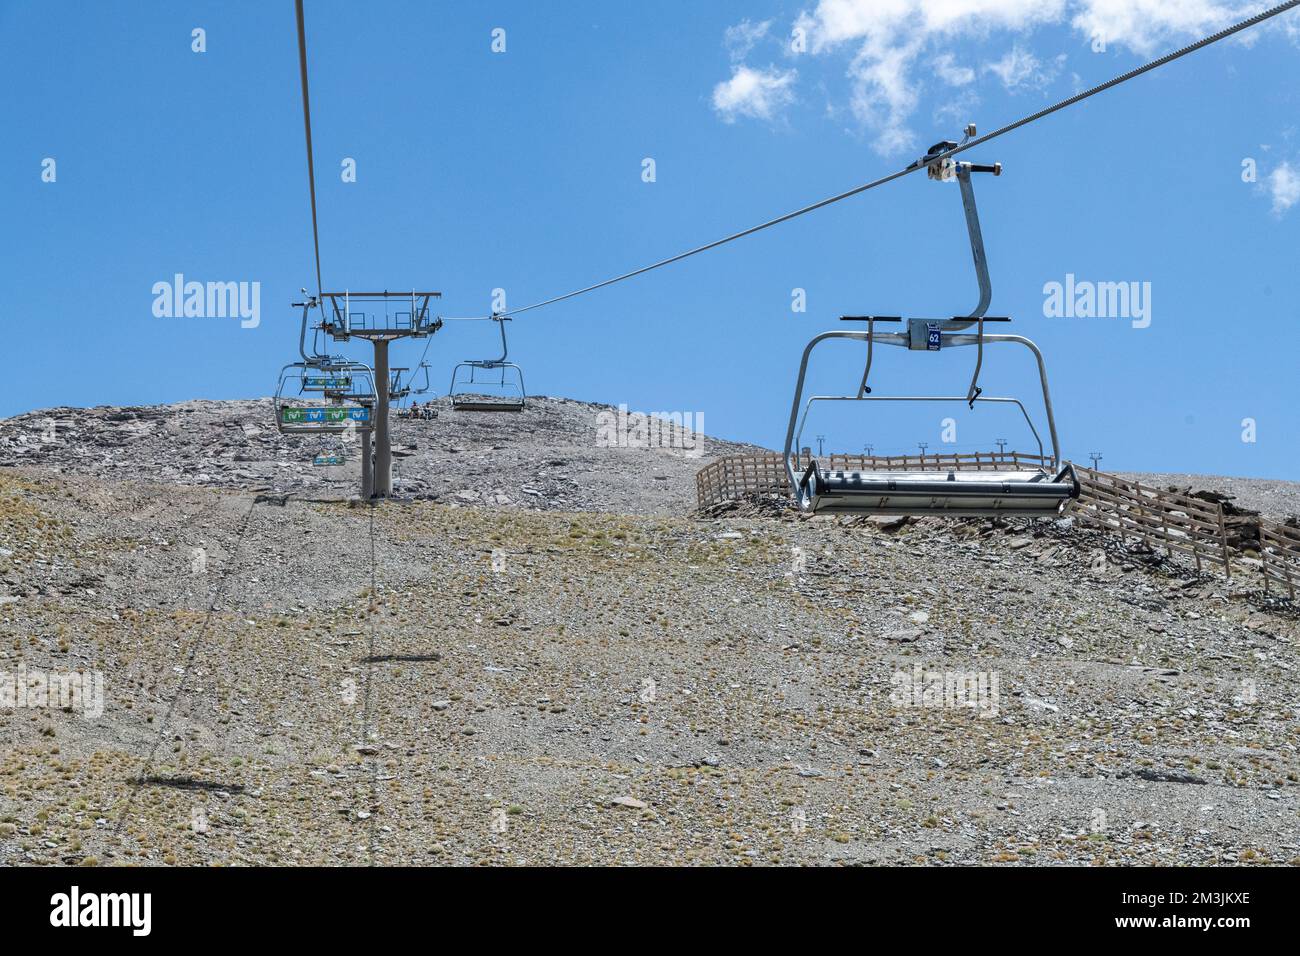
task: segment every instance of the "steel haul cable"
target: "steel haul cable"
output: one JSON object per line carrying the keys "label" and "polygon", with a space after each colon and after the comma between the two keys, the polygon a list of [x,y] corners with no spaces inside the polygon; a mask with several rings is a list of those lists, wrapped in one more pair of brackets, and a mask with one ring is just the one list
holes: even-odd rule
{"label": "steel haul cable", "polygon": [[304,19],[303,0],[295,0],[300,71],[306,144],[315,262],[319,302],[323,291],[321,275],[316,195],[314,177],[314,165],[308,84],[307,56]]}
{"label": "steel haul cable", "polygon": [[[918,161],[901,170],[774,218],[749,228],[667,258],[579,289],[511,310],[506,310],[495,314],[502,317],[518,315],[586,294],[667,266],[794,219],[860,194],[918,171],[926,166]],[[1289,0],[1112,79],[939,154],[928,158],[932,161],[941,161],[1043,118],[1244,30],[1248,29],[1300,5],[1300,0]],[[459,317],[463,320],[492,318],[492,316]]]}

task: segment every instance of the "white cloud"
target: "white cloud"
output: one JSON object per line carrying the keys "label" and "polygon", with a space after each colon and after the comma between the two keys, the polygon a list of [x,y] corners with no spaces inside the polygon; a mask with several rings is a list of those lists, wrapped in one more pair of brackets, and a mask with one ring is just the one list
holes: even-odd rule
{"label": "white cloud", "polygon": [[746,19],[738,24],[728,27],[724,33],[724,44],[728,50],[733,62],[742,62],[756,44],[768,35],[771,24],[770,20],[754,23]]}
{"label": "white cloud", "polygon": [[712,100],[714,108],[726,122],[735,122],[738,117],[748,117],[768,121],[772,120],[794,100],[793,87],[798,72],[792,69],[784,71],[774,67],[763,70],[757,70],[744,65],[733,66],[732,78],[716,85],[713,91]]}
{"label": "white cloud", "polygon": [[1085,0],[1075,5],[1077,10],[1071,21],[1072,26],[1089,38],[1100,37],[1107,45],[1120,44],[1147,57],[1175,41],[1211,33],[1265,6],[1261,3],[1234,4],[1215,0]]}
{"label": "white cloud", "polygon": [[1056,78],[1065,59],[1064,55],[1060,55],[1050,64],[1043,64],[1035,55],[1016,44],[1001,59],[985,65],[984,69],[996,75],[1008,91],[1014,91],[1022,87],[1043,89]]}
{"label": "white cloud", "polygon": [[942,127],[964,125],[977,115],[976,111],[981,101],[979,96],[972,87],[964,87],[958,95],[942,98],[933,111],[932,125]]}
{"label": "white cloud", "polygon": [[985,69],[997,75],[1007,89],[1012,89],[1031,79],[1039,69],[1039,62],[1033,54],[1016,45],[1000,60],[987,64]]}
{"label": "white cloud", "polygon": [[955,65],[955,56],[951,53],[944,53],[934,59],[932,63],[932,68],[937,76],[951,86],[963,86],[972,83],[976,77],[975,71],[968,67]]}
{"label": "white cloud", "polygon": [[[1121,47],[1146,56],[1217,30],[1239,18],[1263,8],[1266,0],[807,0],[813,5],[798,16],[794,25],[807,36],[808,54],[825,56],[848,49],[849,102],[855,117],[876,137],[875,150],[889,154],[915,147],[917,138],[908,126],[920,100],[926,79],[932,77],[951,87],[971,85],[978,73],[957,64],[950,45],[962,40],[991,47],[981,71],[994,75],[1009,89],[1042,89],[1061,74],[1066,55],[1042,63],[1019,42],[1036,28],[1050,25],[1075,31],[1084,39],[1103,38],[1109,51]],[[728,49],[752,48],[749,33],[760,28],[764,37],[770,21],[756,25],[745,22],[728,31]],[[1271,25],[1300,40],[1300,29],[1281,18]],[[792,96],[794,91],[782,86],[781,96]]]}
{"label": "white cloud", "polygon": [[1300,173],[1288,162],[1284,162],[1269,174],[1267,181],[1267,187],[1272,199],[1274,215],[1281,216],[1300,201]]}
{"label": "white cloud", "polygon": [[[920,98],[920,85],[914,74],[918,59],[927,48],[963,36],[982,37],[995,30],[1021,31],[1039,23],[1057,20],[1064,14],[1065,0],[820,0],[812,12],[803,12],[795,24],[808,35],[810,52],[823,54],[854,42],[858,48],[849,65],[848,75],[852,84],[851,105],[855,117],[877,136],[872,148],[887,156],[916,146],[916,137],[908,124]],[[952,59],[944,59],[946,51],[936,51],[936,70],[952,66]],[[946,83],[950,78],[938,73]]]}
{"label": "white cloud", "polygon": [[801,14],[797,24],[808,32],[814,53],[848,42],[862,40],[879,48],[904,46],[908,37],[977,35],[996,29],[1023,30],[1038,23],[1056,21],[1063,15],[1066,0],[820,0],[813,12]]}

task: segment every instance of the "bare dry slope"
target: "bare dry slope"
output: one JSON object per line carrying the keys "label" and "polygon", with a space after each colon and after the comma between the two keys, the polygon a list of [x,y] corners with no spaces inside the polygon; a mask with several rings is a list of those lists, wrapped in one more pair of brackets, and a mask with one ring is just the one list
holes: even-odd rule
{"label": "bare dry slope", "polygon": [[[0,705],[0,864],[49,863],[988,863],[1274,863],[1300,860],[1300,711],[1294,695],[1300,627],[1293,609],[1261,601],[1245,570],[1231,583],[1116,550],[1113,541],[1062,523],[914,522],[891,531],[881,522],[780,517],[701,519],[688,515],[696,459],[588,447],[571,433],[545,431],[574,409],[540,405],[531,436],[409,437],[466,486],[372,507],[320,500],[301,447],[290,452],[235,423],[204,444],[167,428],[172,412],[105,420],[125,428],[121,445],[55,444],[0,472],[0,701],[12,675],[103,675],[103,708]],[[549,457],[605,462],[564,469],[538,510],[458,496],[490,463],[521,477]],[[621,493],[643,513],[575,510]],[[12,450],[23,425],[0,424]],[[298,488],[286,501],[253,489]]]}

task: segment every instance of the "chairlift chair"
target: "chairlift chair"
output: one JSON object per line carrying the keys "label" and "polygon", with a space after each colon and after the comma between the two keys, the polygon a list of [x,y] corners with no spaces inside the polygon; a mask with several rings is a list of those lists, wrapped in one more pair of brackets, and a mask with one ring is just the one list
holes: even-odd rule
{"label": "chairlift chair", "polygon": [[[945,155],[959,144],[946,140],[934,146],[917,164],[926,166],[930,178],[945,181],[955,178],[960,188],[980,293],[978,304],[972,314],[944,319],[909,318],[906,332],[878,332],[875,325],[903,323],[901,316],[842,316],[842,321],[867,322],[867,331],[828,331],[815,336],[806,346],[799,369],[784,450],[785,469],[799,509],[811,513],[833,512],[861,514],[980,516],[1000,515],[1055,516],[1081,491],[1071,463],[1062,462],[1043,356],[1031,339],[1018,335],[985,333],[986,322],[1009,322],[1010,318],[986,316],[992,294],[971,179],[973,172],[1001,175],[1001,165],[986,166],[954,161]],[[1038,443],[1040,467],[1011,466],[996,471],[924,470],[823,469],[815,457],[798,464],[805,470],[798,476],[796,453],[810,409],[818,402],[946,402],[965,401],[973,410],[976,404],[1012,404],[1020,410]],[[947,347],[974,346],[977,352],[975,368],[966,396],[872,396],[869,378],[875,345],[895,346],[926,353]],[[1006,343],[1022,345],[1034,355],[1038,368],[1051,447],[1051,458],[1044,456],[1042,440],[1023,404],[1016,398],[984,396],[979,381],[985,345]],[[867,356],[861,383],[854,395],[811,395],[800,411],[808,362],[815,347],[832,338],[866,342]],[[967,126],[967,139],[975,135],[974,125]]]}
{"label": "chairlift chair", "polygon": [[[408,380],[407,390],[410,395],[418,396],[425,395],[431,391],[430,368],[428,363],[422,359],[417,367],[418,373],[413,373]],[[426,402],[422,414],[425,419],[438,418],[437,410],[431,407],[430,403]],[[422,384],[419,384],[418,375],[422,375]]]}
{"label": "chairlift chair", "polygon": [[[425,361],[421,360],[417,368],[416,372],[411,375],[406,386],[408,393],[412,395],[423,395],[428,393],[431,388],[430,373],[430,365]],[[423,385],[416,384],[418,374],[423,376]]]}
{"label": "chairlift chair", "polygon": [[337,467],[346,464],[346,455],[341,451],[330,451],[316,454],[312,460],[313,467]]}
{"label": "chairlift chair", "polygon": [[[325,360],[289,363],[282,368],[273,402],[277,428],[284,434],[319,434],[340,433],[371,427],[374,403],[373,374],[367,366],[354,362]],[[301,396],[316,393],[323,395],[321,401],[304,404]]]}
{"label": "chairlift chair", "polygon": [[508,361],[508,348],[504,323],[510,320],[508,316],[493,315],[489,318],[499,325],[503,351],[498,358],[478,360],[467,359],[454,367],[449,393],[453,410],[477,412],[518,412],[525,409],[526,395],[522,371],[518,365]]}
{"label": "chairlift chair", "polygon": [[411,409],[405,406],[406,399],[427,394],[431,390],[430,367],[422,358],[415,370],[404,367],[393,368],[390,373],[390,399],[403,404],[398,417],[411,417]]}
{"label": "chairlift chair", "polygon": [[390,369],[389,396],[391,401],[401,402],[411,394],[409,382],[403,383],[402,378],[404,373],[410,370],[405,367],[394,367]]}

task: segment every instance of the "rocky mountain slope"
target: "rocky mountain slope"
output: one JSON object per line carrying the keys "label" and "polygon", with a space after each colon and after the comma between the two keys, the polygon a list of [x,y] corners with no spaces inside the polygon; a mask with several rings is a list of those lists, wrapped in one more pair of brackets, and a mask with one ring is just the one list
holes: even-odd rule
{"label": "rocky mountain slope", "polygon": [[[689,439],[661,447],[611,446],[605,423],[617,423],[617,408],[539,395],[520,413],[453,412],[445,398],[431,403],[439,417],[432,420],[393,419],[395,491],[404,498],[538,510],[608,510],[631,514],[682,513],[695,506],[694,473],[713,457],[755,449],[703,436],[697,449]],[[193,401],[172,405],[121,408],[47,409],[0,421],[0,465],[35,465],[59,472],[112,478],[151,479],[178,485],[257,490],[331,498],[357,493],[361,464],[345,437],[280,435],[270,399],[254,401]],[[342,466],[313,466],[315,455],[337,451],[345,458]]]}
{"label": "rocky mountain slope", "polygon": [[534,413],[463,424],[403,423],[397,438],[438,468],[404,469],[414,499],[358,507],[308,463],[309,442],[232,424],[196,429],[195,420],[227,421],[231,410],[200,402],[165,410],[93,410],[98,424],[33,443],[26,420],[1,424],[0,501],[0,704],[7,675],[102,675],[103,705],[0,707],[0,863],[209,864],[379,863],[1259,864],[1300,862],[1300,702],[1294,693],[1300,621],[1288,603],[1264,600],[1248,565],[1205,577],[1066,522],[799,519],[782,510],[709,518],[690,514],[697,457],[599,447],[585,438],[593,406],[548,399]]}

